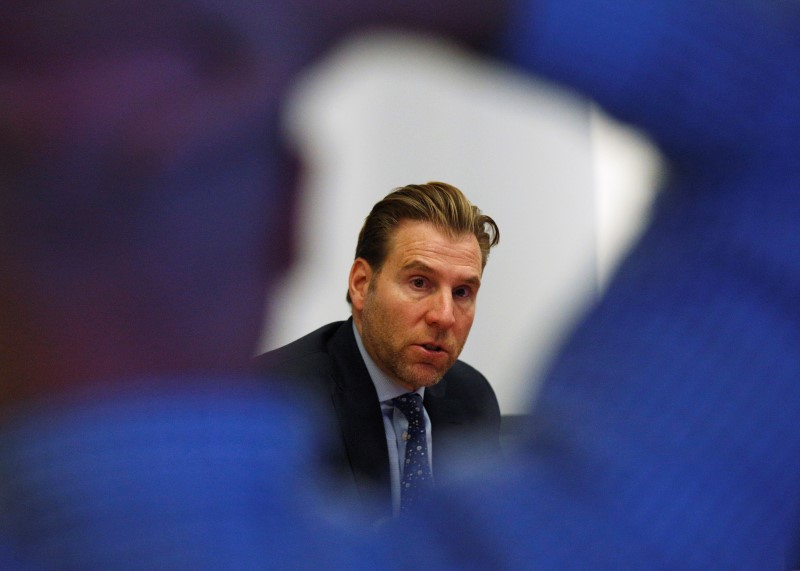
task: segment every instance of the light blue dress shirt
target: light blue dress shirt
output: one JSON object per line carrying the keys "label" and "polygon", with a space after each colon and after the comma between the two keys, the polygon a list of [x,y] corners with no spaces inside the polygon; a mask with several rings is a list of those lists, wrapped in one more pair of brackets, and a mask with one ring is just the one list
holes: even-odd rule
{"label": "light blue dress shirt", "polygon": [[[410,392],[392,380],[376,365],[364,347],[354,322],[353,329],[357,345],[377,392],[380,403],[388,449],[393,511],[394,515],[398,515],[400,508],[400,484],[403,474],[406,443],[402,436],[408,427],[408,422],[404,414],[391,403],[392,399]],[[426,433],[428,457],[432,472],[432,427],[427,411],[423,409],[427,429]],[[414,392],[424,398],[424,386]]]}

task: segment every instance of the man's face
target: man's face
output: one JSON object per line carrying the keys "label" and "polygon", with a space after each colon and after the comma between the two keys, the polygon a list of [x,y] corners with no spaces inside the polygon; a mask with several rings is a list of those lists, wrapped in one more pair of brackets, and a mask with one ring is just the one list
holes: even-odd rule
{"label": "man's face", "polygon": [[398,226],[389,245],[389,253],[380,271],[376,273],[362,258],[354,262],[350,277],[350,287],[355,322],[367,351],[378,366],[396,382],[410,391],[436,384],[456,361],[465,343],[473,321],[482,271],[480,247],[474,234],[465,234],[453,239],[427,222],[406,220]]}

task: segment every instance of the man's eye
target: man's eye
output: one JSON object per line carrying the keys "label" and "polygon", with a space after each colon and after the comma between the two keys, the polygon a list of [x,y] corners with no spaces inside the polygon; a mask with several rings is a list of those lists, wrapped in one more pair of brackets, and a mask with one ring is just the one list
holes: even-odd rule
{"label": "man's eye", "polygon": [[467,297],[470,295],[470,291],[467,287],[463,287],[461,288],[456,288],[454,291],[454,296],[457,297]]}
{"label": "man's eye", "polygon": [[426,283],[424,279],[422,278],[415,278],[411,280],[412,287],[413,286],[417,288],[421,288],[424,287]]}

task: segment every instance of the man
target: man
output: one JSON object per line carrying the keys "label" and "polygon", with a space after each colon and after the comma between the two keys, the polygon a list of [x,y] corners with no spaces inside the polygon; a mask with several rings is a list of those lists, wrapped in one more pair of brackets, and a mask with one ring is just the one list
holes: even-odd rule
{"label": "man", "polygon": [[[432,458],[433,477],[446,479],[448,462],[461,446],[479,459],[499,452],[500,415],[495,394],[484,376],[458,358],[467,339],[474,318],[482,274],[491,248],[499,241],[499,229],[493,220],[471,204],[459,189],[443,182],[399,187],[375,205],[361,229],[349,278],[347,300],[352,306],[352,319],[331,323],[283,347],[258,357],[258,368],[271,377],[283,377],[302,384],[338,422],[338,436],[331,446],[331,466],[337,475],[344,478],[372,519],[384,518],[407,508],[414,500],[407,465],[414,463],[406,456],[408,420],[395,399],[411,392],[424,398],[424,425],[429,428],[421,445],[427,449],[426,465]],[[424,466],[426,483],[431,481]]]}

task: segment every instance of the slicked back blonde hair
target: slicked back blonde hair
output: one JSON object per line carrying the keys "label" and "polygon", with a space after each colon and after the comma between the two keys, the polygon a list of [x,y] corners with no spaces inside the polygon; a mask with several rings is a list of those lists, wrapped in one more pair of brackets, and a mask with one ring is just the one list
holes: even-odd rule
{"label": "slicked back blonde hair", "polygon": [[[467,234],[474,234],[480,247],[483,269],[488,261],[490,249],[499,242],[499,229],[495,221],[470,202],[457,187],[442,182],[429,182],[425,184],[413,184],[395,189],[375,205],[367,216],[359,234],[354,258],[364,258],[375,272],[379,272],[388,255],[389,244],[396,229],[403,220],[410,220],[428,222],[452,237],[457,237]],[[351,302],[348,291],[347,302]]]}

